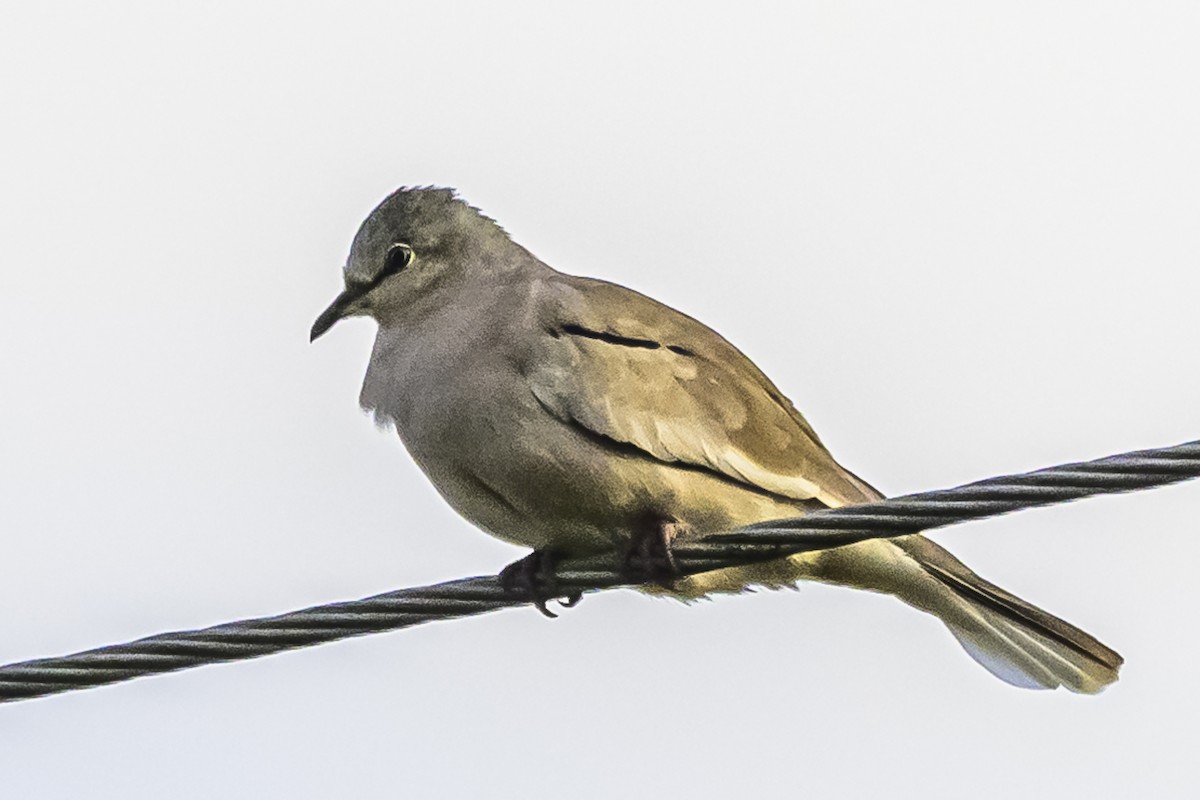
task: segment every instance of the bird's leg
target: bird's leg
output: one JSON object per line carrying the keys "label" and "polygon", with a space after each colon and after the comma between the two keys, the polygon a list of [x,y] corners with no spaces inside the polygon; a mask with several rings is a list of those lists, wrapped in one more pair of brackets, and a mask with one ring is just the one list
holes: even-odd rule
{"label": "bird's leg", "polygon": [[667,589],[673,588],[674,581],[679,575],[679,569],[672,552],[672,542],[686,528],[673,519],[651,518],[646,524],[635,526],[623,563],[630,576],[640,583],[655,583]]}
{"label": "bird's leg", "polygon": [[572,607],[578,604],[582,596],[579,592],[571,593],[564,596],[559,591],[555,575],[555,568],[559,560],[557,553],[546,550],[535,550],[529,555],[503,568],[498,575],[502,587],[506,593],[518,594],[528,598],[542,614],[550,618],[557,618],[556,614],[547,609],[547,601],[557,598],[563,607]]}

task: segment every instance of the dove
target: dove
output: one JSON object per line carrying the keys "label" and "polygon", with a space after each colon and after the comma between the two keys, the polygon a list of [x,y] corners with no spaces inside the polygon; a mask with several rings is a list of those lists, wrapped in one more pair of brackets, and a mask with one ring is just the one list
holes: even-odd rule
{"label": "dove", "polygon": [[705,324],[656,300],[612,282],[560,273],[513,240],[501,226],[445,187],[397,189],[369,214],[354,238],[344,270],[344,289],[310,329],[313,341],[346,316],[370,316],[379,325],[360,397],[361,406],[389,425],[438,492],[464,518],[494,537],[533,549],[531,555],[504,570],[506,584],[531,593],[545,612],[537,581],[558,559],[617,550],[645,574],[649,590],[687,599],[760,587],[777,588],[811,580],[888,594],[941,620],[971,657],[997,677],[1015,686],[1095,693],[1116,680],[1123,658],[1095,638],[980,577],[942,547],[922,535],[875,540],[684,577],[671,576],[670,544],[680,537],[719,533],[753,523],[881,499],[881,494],[836,461],[804,416],[747,356]]}

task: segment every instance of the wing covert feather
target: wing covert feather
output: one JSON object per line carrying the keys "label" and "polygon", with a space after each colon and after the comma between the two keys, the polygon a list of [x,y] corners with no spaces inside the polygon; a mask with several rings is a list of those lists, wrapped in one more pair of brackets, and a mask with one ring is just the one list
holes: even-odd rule
{"label": "wing covert feather", "polygon": [[804,418],[748,358],[708,327],[687,316],[634,291],[607,282],[566,277],[542,287],[537,318],[544,329],[524,371],[533,395],[553,414],[607,438],[633,446],[660,460],[700,466],[752,487],[795,500],[816,499],[830,507],[872,499],[875,491],[837,464]]}

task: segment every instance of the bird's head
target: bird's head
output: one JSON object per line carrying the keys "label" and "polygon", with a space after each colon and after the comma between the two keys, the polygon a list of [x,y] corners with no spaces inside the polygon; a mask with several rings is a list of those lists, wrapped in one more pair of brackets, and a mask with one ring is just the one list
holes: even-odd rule
{"label": "bird's head", "polygon": [[354,239],[344,271],[345,289],[318,318],[311,329],[310,340],[315,340],[344,317],[370,314],[378,319],[401,312],[450,275],[494,271],[521,250],[496,223],[458,197],[452,188],[401,188],[387,197],[363,222]]}

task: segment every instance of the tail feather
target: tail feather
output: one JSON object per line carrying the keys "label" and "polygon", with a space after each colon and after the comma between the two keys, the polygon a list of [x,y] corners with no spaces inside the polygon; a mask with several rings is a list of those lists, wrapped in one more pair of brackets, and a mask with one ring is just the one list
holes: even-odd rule
{"label": "tail feather", "polygon": [[955,595],[959,601],[951,608],[932,609],[947,625],[968,654],[997,677],[1016,686],[1051,689],[1062,686],[1079,693],[1096,693],[1116,680],[1123,660],[1120,655],[1083,631],[990,583],[977,575],[941,547],[924,537],[907,537],[895,542],[930,575]]}
{"label": "tail feather", "polygon": [[742,591],[748,586],[783,587],[805,579],[888,593],[940,619],[974,660],[1004,682],[1027,688],[1051,689],[1061,686],[1075,692],[1093,694],[1116,681],[1123,659],[1119,654],[1081,630],[981,578],[939,545],[920,535],[868,541],[827,550],[801,553],[779,560],[713,571],[678,580],[669,591],[642,588],[653,593],[668,593],[685,600],[713,593]]}

